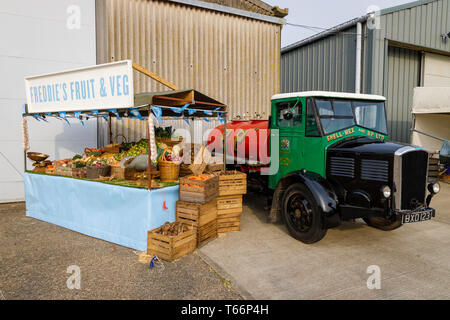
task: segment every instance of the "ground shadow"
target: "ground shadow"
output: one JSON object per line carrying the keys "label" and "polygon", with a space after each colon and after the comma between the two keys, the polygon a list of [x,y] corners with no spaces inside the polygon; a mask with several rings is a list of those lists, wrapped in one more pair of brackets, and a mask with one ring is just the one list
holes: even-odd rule
{"label": "ground shadow", "polygon": [[[245,206],[249,207],[249,213],[255,215],[260,222],[265,224],[271,222],[268,222],[268,216],[270,208],[267,199],[267,195],[262,193],[250,192],[245,195],[243,200]],[[366,224],[360,219],[356,219],[354,220],[344,221],[337,227],[333,228],[334,230],[343,231],[355,230],[360,229],[366,227]],[[284,222],[279,223],[273,224],[285,233],[289,234]]]}

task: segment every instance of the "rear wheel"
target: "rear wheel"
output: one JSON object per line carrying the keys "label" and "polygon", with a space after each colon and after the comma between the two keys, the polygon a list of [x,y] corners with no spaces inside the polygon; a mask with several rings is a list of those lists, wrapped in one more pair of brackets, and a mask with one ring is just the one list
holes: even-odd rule
{"label": "rear wheel", "polygon": [[363,219],[369,226],[385,231],[390,231],[398,228],[402,226],[402,222],[394,219],[389,219],[377,217],[372,217],[368,218],[363,218]]}
{"label": "rear wheel", "polygon": [[326,235],[327,230],[324,226],[320,211],[316,202],[310,191],[302,184],[298,183],[290,186],[283,195],[282,204],[283,217],[289,232],[294,238],[308,244],[314,243],[322,239]]}

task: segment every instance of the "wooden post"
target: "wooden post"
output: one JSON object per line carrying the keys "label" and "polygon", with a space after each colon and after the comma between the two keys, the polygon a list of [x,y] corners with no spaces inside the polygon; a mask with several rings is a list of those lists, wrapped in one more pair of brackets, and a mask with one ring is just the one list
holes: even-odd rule
{"label": "wooden post", "polygon": [[111,144],[112,140],[112,120],[111,115],[108,115],[108,144]]}
{"label": "wooden post", "polygon": [[[27,170],[27,150],[25,146],[25,140],[24,141],[24,147],[23,145],[24,149],[24,174]],[[25,118],[22,114],[22,120],[26,119]],[[25,137],[23,138],[25,139]]]}
{"label": "wooden post", "polygon": [[26,161],[27,157],[27,152],[24,148],[24,172],[28,171],[27,170],[27,159]]}
{"label": "wooden post", "polygon": [[227,151],[227,114],[225,114],[224,117],[225,120],[224,125],[224,131],[223,144],[224,162],[224,171],[226,171],[226,167]]}
{"label": "wooden post", "polygon": [[160,83],[168,87],[173,90],[178,90],[179,88],[175,85],[171,83],[157,75],[145,68],[133,62],[132,65],[133,69],[137,70],[137,71],[142,73],[146,75]]}
{"label": "wooden post", "polygon": [[152,108],[148,107],[148,121],[146,130],[146,134],[148,141],[148,166],[147,170],[148,182],[148,190],[151,191],[152,178],[151,175],[151,167],[152,163],[151,158],[152,154],[151,154],[150,135],[150,128],[149,130],[150,123],[151,109]]}

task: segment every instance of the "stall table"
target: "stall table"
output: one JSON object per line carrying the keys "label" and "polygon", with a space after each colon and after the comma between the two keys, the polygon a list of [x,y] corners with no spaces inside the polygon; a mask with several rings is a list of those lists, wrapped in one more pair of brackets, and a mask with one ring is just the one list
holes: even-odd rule
{"label": "stall table", "polygon": [[24,177],[26,204],[26,215],[37,219],[55,224],[83,234],[142,251],[147,249],[147,231],[159,227],[167,221],[171,222],[175,221],[175,204],[178,199],[178,186],[154,189],[150,192],[146,189],[120,186],[66,177],[37,174],[26,172]]}

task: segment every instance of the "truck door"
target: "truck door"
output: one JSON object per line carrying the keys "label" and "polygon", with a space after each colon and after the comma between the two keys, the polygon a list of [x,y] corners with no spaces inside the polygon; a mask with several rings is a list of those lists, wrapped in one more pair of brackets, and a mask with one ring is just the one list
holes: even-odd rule
{"label": "truck door", "polygon": [[305,136],[303,141],[304,143],[304,167],[307,171],[311,171],[321,175],[325,178],[325,158],[324,154],[325,148],[322,141],[319,118],[315,108],[313,100],[310,98],[308,98],[306,103],[305,120]]}
{"label": "truck door", "polygon": [[274,128],[279,130],[279,170],[276,179],[276,184],[284,176],[289,173],[303,168],[302,140],[304,135],[304,123],[302,114],[303,108],[303,101],[299,98],[295,98],[295,99],[276,102],[273,109],[274,121],[273,120]]}

